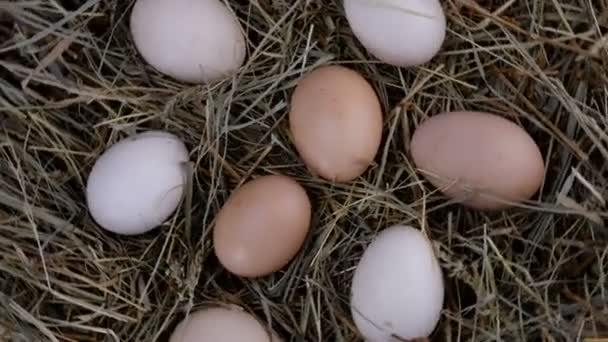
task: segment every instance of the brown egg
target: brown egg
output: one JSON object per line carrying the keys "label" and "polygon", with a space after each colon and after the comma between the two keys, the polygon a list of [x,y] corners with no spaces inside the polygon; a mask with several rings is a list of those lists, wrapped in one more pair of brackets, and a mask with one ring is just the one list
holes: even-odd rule
{"label": "brown egg", "polygon": [[448,196],[474,208],[483,209],[495,209],[506,208],[512,203],[527,200],[539,189],[544,177],[544,162],[538,147],[534,141],[521,127],[506,119],[494,114],[479,112],[450,112],[434,116],[422,123],[414,133],[411,143],[411,152],[414,162],[428,180]]}
{"label": "brown egg", "polygon": [[313,172],[326,179],[339,182],[353,180],[362,174],[374,160],[381,142],[383,120],[381,106],[372,86],[357,72],[341,66],[325,66],[314,70],[299,82],[292,96],[289,117],[290,127],[295,147],[306,164]]}
{"label": "brown egg", "polygon": [[281,340],[275,333],[270,331],[263,326],[254,316],[242,310],[215,307],[200,310],[193,312],[176,327],[171,336],[169,342],[233,342],[238,341],[261,342],[280,342]]}
{"label": "brown egg", "polygon": [[295,256],[302,245],[309,231],[311,216],[311,205],[305,190],[294,180],[286,176],[272,175],[262,177],[246,183],[233,192],[216,217],[216,222],[213,234],[215,252],[220,262],[225,268],[234,274],[245,277],[256,277],[266,275],[278,270],[284,266]]}

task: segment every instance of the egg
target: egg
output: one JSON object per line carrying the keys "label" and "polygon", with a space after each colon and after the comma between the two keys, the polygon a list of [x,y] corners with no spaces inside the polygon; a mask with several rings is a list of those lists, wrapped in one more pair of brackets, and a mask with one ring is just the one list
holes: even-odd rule
{"label": "egg", "polygon": [[542,155],[537,145],[524,129],[512,122],[498,115],[489,113],[460,111],[444,113],[432,117],[424,121],[416,130],[412,138],[410,146],[412,158],[416,166],[431,183],[446,195],[464,204],[477,209],[500,209],[528,199],[539,189],[544,177],[544,164]]}
{"label": "egg", "polygon": [[182,141],[174,135],[163,131],[149,131],[131,136],[116,143],[106,150],[95,162],[88,177],[86,188],[86,197],[88,208],[92,217],[99,225],[107,230],[118,234],[133,235],[149,231],[163,223],[176,209],[181,199],[186,176],[184,165],[188,160],[188,150]]}
{"label": "egg", "polygon": [[438,0],[344,0],[345,15],[353,33],[368,51],[377,58],[385,63],[396,66],[407,67],[419,65],[427,62],[435,56],[442,46],[446,32],[446,19],[441,5]]}
{"label": "egg", "polygon": [[252,315],[240,309],[234,309],[219,307],[213,307],[193,312],[177,325],[168,342],[240,342],[244,341],[253,342],[278,342],[282,341],[274,332],[264,326]]}
{"label": "egg", "polygon": [[444,287],[443,274],[430,242],[421,231],[410,226],[396,225],[382,230],[365,250],[354,272],[351,289],[351,311],[354,322],[363,337],[369,342],[383,342],[406,341],[428,337],[434,330],[439,321],[444,299]]}
{"label": "egg", "polygon": [[300,80],[291,98],[291,106],[289,114],[289,124],[294,145],[306,165],[316,174],[331,181],[344,182],[353,180],[362,174],[374,160],[381,142],[383,119],[382,109],[374,89],[358,72],[342,66],[332,65],[317,68]]}
{"label": "egg", "polygon": [[231,273],[244,277],[257,277],[267,275],[285,266],[297,253],[303,244],[309,230],[311,215],[311,205],[305,189],[290,177],[279,175],[269,175],[247,182],[232,193],[217,215],[213,232],[213,238],[215,253],[222,265]]}
{"label": "egg", "polygon": [[226,6],[218,0],[137,0],[132,10],[130,24],[134,44],[144,59],[157,70],[178,80],[193,83],[209,83],[233,76],[244,62],[246,51],[245,38],[238,20]]}

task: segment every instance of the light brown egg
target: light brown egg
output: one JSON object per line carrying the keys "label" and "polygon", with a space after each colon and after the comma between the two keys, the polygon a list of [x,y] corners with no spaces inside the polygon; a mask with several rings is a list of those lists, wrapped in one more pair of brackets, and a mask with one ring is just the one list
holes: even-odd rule
{"label": "light brown egg", "polygon": [[260,342],[280,342],[281,340],[275,333],[266,328],[252,315],[242,310],[214,307],[193,312],[176,327],[171,336],[169,342],[235,342],[239,341]]}
{"label": "light brown egg", "polygon": [[539,188],[544,178],[544,162],[539,148],[527,132],[513,122],[494,114],[479,112],[450,112],[436,115],[422,123],[414,133],[411,143],[411,154],[416,165],[428,180],[448,196],[460,201],[464,204],[479,209],[499,209],[509,207],[511,203],[515,203],[530,199]]}
{"label": "light brown egg", "polygon": [[301,247],[309,231],[311,216],[311,204],[304,188],[291,178],[278,175],[271,175],[258,178],[243,185],[233,192],[216,217],[216,221],[213,236],[215,252],[220,262],[226,269],[234,274],[245,277],[256,277],[266,275],[278,270],[287,264],[297,253]]}
{"label": "light brown egg", "polygon": [[350,69],[340,66],[325,66],[314,70],[299,82],[292,96],[289,117],[290,127],[294,144],[304,162],[313,172],[326,179],[340,182],[353,180],[362,174],[372,163],[377,153],[381,140],[383,121],[382,109],[374,89],[361,75]]}

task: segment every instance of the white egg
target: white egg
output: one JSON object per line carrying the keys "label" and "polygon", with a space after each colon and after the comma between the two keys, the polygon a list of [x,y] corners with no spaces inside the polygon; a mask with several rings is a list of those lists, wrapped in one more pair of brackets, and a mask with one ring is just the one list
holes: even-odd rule
{"label": "white egg", "polygon": [[344,0],[344,6],[346,17],[354,34],[366,49],[373,55],[385,63],[397,66],[406,67],[419,65],[427,62],[438,52],[444,42],[446,27],[446,19],[441,5],[438,0]]}
{"label": "white egg", "polygon": [[282,342],[282,339],[273,331],[251,314],[239,308],[210,307],[193,312],[186,318],[179,323],[170,337],[169,342]]}
{"label": "white egg", "polygon": [[421,231],[409,226],[398,225],[387,228],[378,234],[365,251],[356,268],[352,282],[351,310],[355,324],[368,342],[390,342],[428,337],[433,331],[439,320],[444,300],[444,285],[442,271],[435,256],[430,242]]}
{"label": "white egg", "polygon": [[199,83],[209,83],[234,74],[244,62],[246,52],[245,39],[238,20],[228,8],[218,0],[137,0],[132,10],[130,24],[134,43],[140,53],[147,62],[159,71],[184,82]]}
{"label": "white egg", "polygon": [[101,226],[107,230],[118,234],[131,235],[144,233],[160,225],[175,211],[182,197],[186,176],[185,164],[188,160],[188,150],[182,141],[172,134],[161,131],[147,131],[122,140],[113,145],[102,154],[95,163],[89,175],[86,192],[87,204],[92,217]]}

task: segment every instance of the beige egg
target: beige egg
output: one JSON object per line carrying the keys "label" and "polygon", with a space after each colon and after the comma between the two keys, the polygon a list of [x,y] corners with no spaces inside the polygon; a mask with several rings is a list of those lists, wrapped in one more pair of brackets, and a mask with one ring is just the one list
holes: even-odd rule
{"label": "beige egg", "polygon": [[303,160],[312,171],[325,179],[341,182],[353,180],[362,174],[372,163],[378,151],[381,141],[383,121],[382,109],[374,89],[361,75],[350,69],[340,66],[324,66],[313,71],[300,80],[292,96],[289,120],[294,145]]}
{"label": "beige egg", "polygon": [[443,113],[432,117],[421,124],[414,133],[411,143],[411,154],[416,165],[426,178],[446,195],[474,208],[483,209],[500,209],[531,198],[539,188],[544,178],[544,162],[539,148],[526,131],[514,123],[500,116],[488,113],[463,111]]}
{"label": "beige egg", "polygon": [[234,274],[245,277],[256,277],[266,275],[278,270],[287,264],[297,253],[301,247],[308,233],[311,219],[311,205],[305,190],[294,180],[286,176],[272,175],[258,178],[243,185],[233,192],[216,217],[213,237],[215,253],[222,265],[229,271]]}
{"label": "beige egg", "polygon": [[280,342],[281,340],[276,334],[265,327],[252,315],[240,309],[231,309],[220,307],[214,307],[192,312],[188,317],[178,324],[171,336],[169,342],[240,342],[244,341],[253,342]]}

